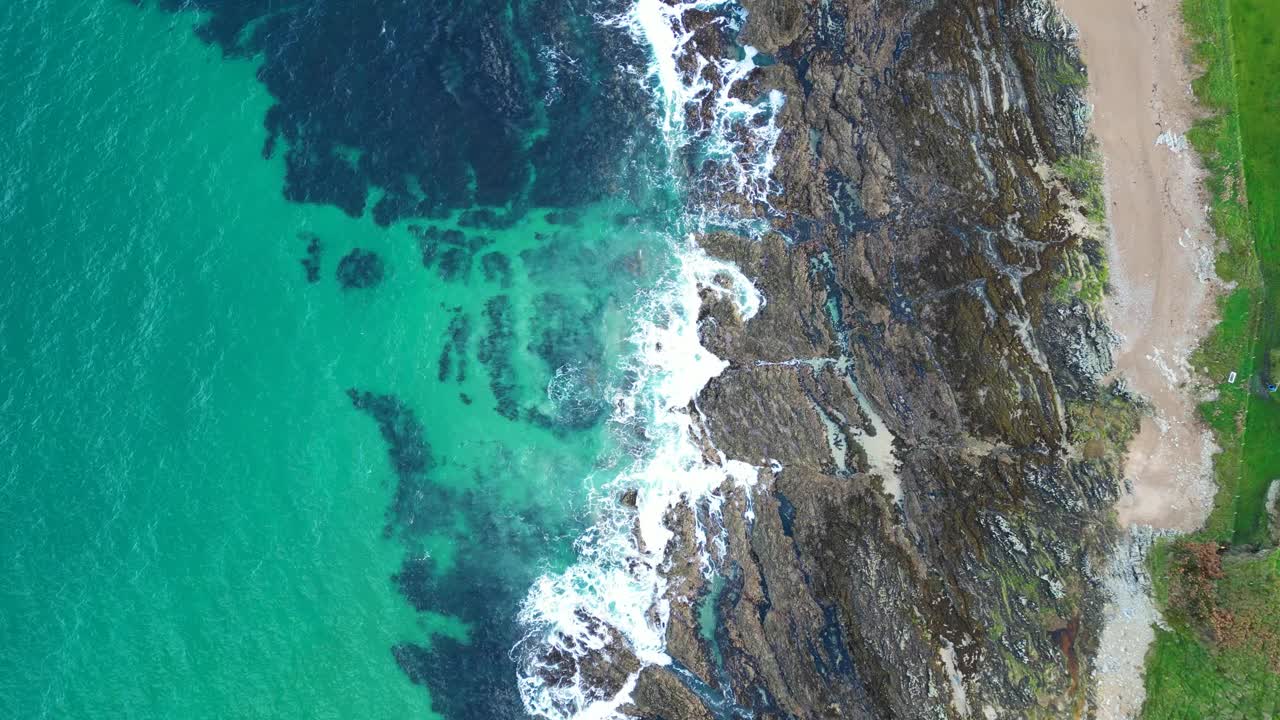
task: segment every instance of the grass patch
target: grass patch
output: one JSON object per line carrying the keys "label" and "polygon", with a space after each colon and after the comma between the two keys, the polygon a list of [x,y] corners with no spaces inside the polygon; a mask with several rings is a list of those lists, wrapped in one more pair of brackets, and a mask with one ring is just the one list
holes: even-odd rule
{"label": "grass patch", "polygon": [[[1273,0],[1229,0],[1240,126],[1243,168],[1248,199],[1248,216],[1263,281],[1258,313],[1257,334],[1252,355],[1256,369],[1266,369],[1269,351],[1280,347],[1280,232],[1277,203],[1280,198],[1280,5]],[[1249,401],[1244,439],[1244,466],[1237,493],[1233,539],[1236,544],[1261,544],[1267,537],[1265,497],[1271,481],[1280,477],[1280,405],[1273,394]]]}
{"label": "grass patch", "polygon": [[1109,277],[1108,265],[1103,261],[1091,258],[1086,253],[1068,252],[1065,259],[1063,274],[1051,290],[1053,300],[1060,304],[1067,304],[1076,296],[1095,309],[1100,309],[1107,292]]}
{"label": "grass patch", "polygon": [[[1069,252],[1063,260],[1062,276],[1051,290],[1055,303],[1066,304],[1075,296],[1096,309],[1100,308],[1108,290],[1109,270],[1101,244],[1094,238],[1089,238],[1082,249]],[[1084,154],[1062,157],[1053,166],[1054,174],[1079,202],[1079,210],[1089,225],[1097,231],[1106,224],[1106,203],[1104,191],[1104,174],[1101,157],[1091,146]]]}
{"label": "grass patch", "polygon": [[1074,195],[1081,200],[1085,217],[1091,222],[1099,225],[1105,223],[1106,211],[1103,184],[1104,174],[1101,160],[1094,150],[1087,154],[1064,157],[1054,164],[1054,169]]}
{"label": "grass patch", "polygon": [[[1193,85],[1201,102],[1216,112],[1213,117],[1197,123],[1187,135],[1209,170],[1210,218],[1223,247],[1216,264],[1219,276],[1237,287],[1219,300],[1220,322],[1191,360],[1218,386],[1219,398],[1200,409],[1224,451],[1215,466],[1220,491],[1206,531],[1214,538],[1239,544],[1260,544],[1266,537],[1265,495],[1271,479],[1280,478],[1280,402],[1265,390],[1269,351],[1280,346],[1280,257],[1272,202],[1249,203],[1247,197],[1275,198],[1280,190],[1280,115],[1274,114],[1280,94],[1280,47],[1273,42],[1280,19],[1280,5],[1243,0],[1185,0],[1183,8],[1189,31],[1197,39],[1196,56],[1206,71]],[[1264,84],[1246,82],[1250,66],[1268,69]],[[1243,12],[1248,21],[1233,23],[1234,12]],[[1233,370],[1240,380],[1234,385],[1225,382]]]}
{"label": "grass patch", "polygon": [[[1216,610],[1223,614],[1215,625],[1211,620],[1206,628],[1198,628],[1176,621],[1170,629],[1160,629],[1147,659],[1146,674],[1147,699],[1142,716],[1153,720],[1196,718],[1268,718],[1280,714],[1280,670],[1276,667],[1280,654],[1280,551],[1264,555],[1246,556],[1227,556],[1222,559],[1221,577],[1214,581]],[[1172,564],[1170,549],[1166,546],[1162,561]]]}

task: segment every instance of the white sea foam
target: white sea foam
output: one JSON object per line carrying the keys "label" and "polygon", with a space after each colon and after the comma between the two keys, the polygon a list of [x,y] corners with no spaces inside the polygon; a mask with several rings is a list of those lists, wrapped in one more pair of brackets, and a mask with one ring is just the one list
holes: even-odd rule
{"label": "white sea foam", "polygon": [[[705,384],[727,365],[700,345],[696,328],[702,287],[730,296],[747,319],[760,307],[761,299],[749,282],[733,265],[712,258],[692,244],[680,255],[677,269],[650,294],[634,337],[638,382],[617,411],[621,422],[642,421],[653,441],[652,456],[637,462],[601,494],[598,523],[576,543],[579,560],[564,573],[540,577],[526,600],[519,619],[531,629],[527,641],[549,644],[570,655],[605,649],[609,642],[609,627],[621,634],[644,664],[667,664],[664,639],[669,610],[663,597],[665,588],[661,575],[664,551],[673,533],[663,522],[668,510],[685,498],[695,500],[709,496],[728,478],[744,484],[754,481],[756,469],[742,462],[706,463],[693,437],[693,419],[685,409]],[[607,717],[626,699],[627,692],[606,700],[590,698],[578,680],[555,688],[543,683],[536,660],[526,659],[530,663],[520,680],[522,696],[530,713],[549,718]],[[635,513],[617,506],[613,498],[626,487],[637,491]],[[721,288],[715,281],[718,275],[732,278],[732,288]]]}
{"label": "white sea foam", "polygon": [[[736,30],[746,14],[730,2],[698,0],[669,4],[660,0],[637,0],[630,13],[604,22],[623,28],[650,47],[653,54],[646,78],[654,81],[663,130],[674,156],[692,142],[718,172],[705,172],[697,183],[711,186],[691,189],[716,193],[733,192],[752,202],[767,203],[775,161],[774,150],[781,131],[775,121],[785,99],[776,88],[754,104],[734,96],[734,92],[755,68],[758,50],[744,45],[741,58],[708,58],[698,55],[691,57],[688,45],[695,33],[686,27],[684,16],[690,10],[733,10],[718,21]],[[690,72],[680,71],[680,58],[693,63]],[[720,210],[714,206],[698,208],[703,214]],[[710,112],[689,112],[704,107]]]}
{"label": "white sea foam", "polygon": [[[617,716],[619,707],[629,701],[638,676],[634,673],[613,697],[601,697],[582,676],[563,677],[566,671],[580,672],[580,664],[557,662],[554,668],[539,664],[549,657],[566,658],[607,651],[616,632],[645,665],[668,664],[664,640],[670,611],[663,572],[665,550],[674,533],[664,523],[669,511],[683,501],[706,505],[715,518],[724,499],[715,491],[727,481],[744,486],[754,482],[758,469],[740,461],[708,462],[694,437],[695,419],[687,411],[703,387],[726,368],[726,363],[701,345],[697,326],[703,291],[718,293],[732,301],[744,319],[754,316],[764,302],[748,278],[732,264],[709,256],[692,240],[711,218],[722,223],[727,212],[706,202],[694,204],[671,237],[675,266],[643,299],[635,315],[633,372],[637,380],[615,404],[614,423],[643,425],[649,442],[645,454],[602,490],[595,504],[597,523],[575,543],[579,560],[565,572],[541,576],[529,593],[519,618],[529,631],[516,650],[522,663],[519,687],[526,708],[532,715],[558,720],[603,720]],[[694,196],[712,198],[729,189],[751,203],[766,204],[778,132],[774,120],[783,99],[776,91],[755,105],[731,96],[732,86],[744,80],[754,67],[755,49],[745,48],[742,59],[693,58],[696,72],[682,73],[677,60],[688,54],[693,33],[685,27],[684,14],[691,9],[733,11],[731,3],[687,2],[671,5],[655,0],[638,0],[627,15],[603,21],[626,30],[653,50],[648,70],[673,166],[684,151],[693,148],[722,172],[701,174],[686,187]],[[723,539],[699,525],[695,533],[703,551],[704,572],[711,572],[711,549],[723,550]],[[615,499],[624,490],[635,490],[635,510],[623,509]],[[721,19],[733,29],[743,17],[740,10]],[[710,118],[696,127],[687,127],[686,115]],[[690,107],[707,107],[711,112],[685,113]]]}

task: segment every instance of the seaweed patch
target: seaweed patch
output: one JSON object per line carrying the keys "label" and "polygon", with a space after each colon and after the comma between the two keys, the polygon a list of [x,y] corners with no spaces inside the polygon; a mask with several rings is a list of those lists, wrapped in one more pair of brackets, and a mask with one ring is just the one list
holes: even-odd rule
{"label": "seaweed patch", "polygon": [[569,365],[596,367],[602,362],[604,347],[600,334],[596,330],[602,321],[603,307],[599,302],[588,303],[556,292],[543,292],[534,301],[534,311],[531,316],[534,339],[529,348],[544,361],[549,371],[553,373],[559,368]]}
{"label": "seaweed patch", "polygon": [[417,240],[421,259],[424,268],[435,267],[441,279],[450,282],[465,281],[469,278],[473,257],[477,251],[494,243],[490,238],[479,236],[470,237],[456,229],[441,230],[433,226],[427,227],[412,225],[407,228]]}

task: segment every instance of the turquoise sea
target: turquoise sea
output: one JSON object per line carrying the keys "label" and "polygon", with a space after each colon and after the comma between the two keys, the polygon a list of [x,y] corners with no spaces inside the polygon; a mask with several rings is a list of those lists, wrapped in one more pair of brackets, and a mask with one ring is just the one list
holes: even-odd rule
{"label": "turquoise sea", "polygon": [[663,425],[635,398],[663,376],[645,372],[643,328],[670,334],[694,321],[660,296],[693,276],[681,259],[683,166],[667,141],[642,32],[600,19],[625,14],[631,4],[606,0],[239,1],[31,0],[0,5],[0,574],[0,718],[499,718],[527,716],[516,683],[533,628],[519,615],[538,579],[560,578],[557,592],[606,594],[581,567],[609,550],[574,542],[601,521],[630,537],[613,514],[619,481],[656,456]]}
{"label": "turquoise sea", "polygon": [[[625,188],[569,206],[539,208],[525,178],[524,197],[488,206],[512,218],[458,221],[466,207],[452,197],[422,216],[377,225],[368,209],[355,218],[331,202],[293,202],[283,193],[289,169],[283,152],[263,159],[267,116],[278,102],[259,79],[261,56],[231,57],[192,31],[219,14],[140,7],[121,0],[38,0],[0,8],[1,256],[6,267],[0,287],[0,716],[16,718],[405,718],[465,705],[500,681],[514,694],[510,649],[516,605],[538,573],[569,561],[594,469],[609,465],[609,435],[603,422],[634,295],[661,266],[642,252],[653,239]],[[337,273],[343,257],[357,248],[376,253],[384,277],[376,286],[343,288]],[[439,647],[437,660],[406,674],[391,649]],[[304,265],[312,238],[319,239],[318,280],[309,283]],[[368,15],[378,9],[349,2],[345,14]],[[495,717],[481,705],[455,717]],[[470,203],[485,190],[461,188],[459,198]],[[526,119],[525,137],[549,131]],[[347,390],[372,394],[357,408]],[[345,148],[347,155],[379,151],[372,146]]]}

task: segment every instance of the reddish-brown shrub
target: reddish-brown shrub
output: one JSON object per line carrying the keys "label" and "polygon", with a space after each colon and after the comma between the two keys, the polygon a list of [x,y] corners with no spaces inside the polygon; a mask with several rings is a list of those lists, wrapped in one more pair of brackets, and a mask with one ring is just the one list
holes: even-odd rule
{"label": "reddish-brown shrub", "polygon": [[1217,607],[1216,581],[1223,577],[1221,558],[1218,545],[1211,542],[1179,542],[1172,548],[1169,584],[1169,609],[1172,617],[1204,631],[1217,634],[1215,618]]}

